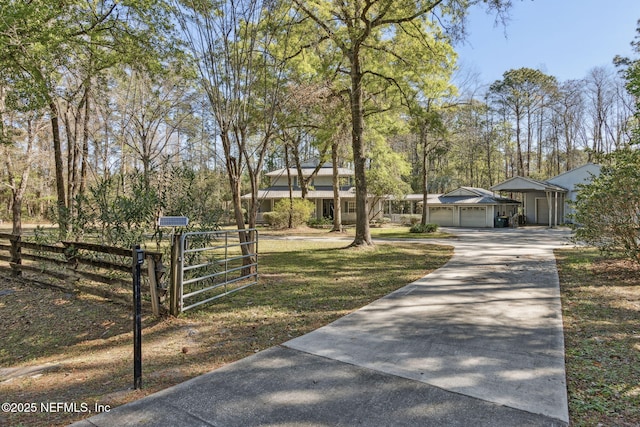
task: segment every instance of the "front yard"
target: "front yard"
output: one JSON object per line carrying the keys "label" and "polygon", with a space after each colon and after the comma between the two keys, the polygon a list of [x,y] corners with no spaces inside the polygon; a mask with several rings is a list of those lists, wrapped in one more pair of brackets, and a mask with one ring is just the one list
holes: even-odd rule
{"label": "front yard", "polygon": [[[450,247],[410,243],[396,244],[381,244],[369,249],[342,249],[349,243],[264,240],[260,242],[261,283],[177,318],[155,319],[148,315],[143,318],[143,390],[133,391],[133,356],[131,311],[129,307],[82,294],[67,293],[14,280],[8,276],[0,276],[0,394],[5,402],[13,402],[20,413],[0,412],[0,425],[21,426],[59,426],[90,416],[96,408],[114,407],[140,398],[320,327],[415,280],[445,263],[453,253]],[[36,412],[25,412],[20,403],[36,404]],[[43,412],[42,403],[53,406],[55,412]],[[58,403],[76,406],[56,407]]]}
{"label": "front yard", "polygon": [[584,249],[556,251],[561,286],[565,339],[565,352],[570,418],[573,426],[640,426],[640,265],[629,261],[613,258],[603,258],[596,250]]}
{"label": "front yard", "polygon": [[[112,407],[137,399],[317,328],[407,284],[444,264],[452,254],[451,247],[417,244],[413,242],[384,244],[368,249],[343,249],[350,241],[263,240],[261,244],[260,284],[177,318],[156,319],[147,314],[143,320],[143,390],[133,391],[131,314],[129,307],[84,294],[68,293],[19,281],[7,276],[0,276],[0,394],[5,402],[46,404],[77,403],[78,412],[63,411],[44,413],[40,410],[29,413],[0,413],[0,425],[23,426],[59,426],[90,416],[85,410],[96,411],[96,404]],[[556,251],[561,288],[565,335],[566,365],[571,426],[640,426],[640,266],[620,259],[604,258],[594,249],[573,248]],[[381,228],[382,237],[397,239],[418,237],[406,232]],[[314,237],[328,236],[325,230],[316,232]]]}

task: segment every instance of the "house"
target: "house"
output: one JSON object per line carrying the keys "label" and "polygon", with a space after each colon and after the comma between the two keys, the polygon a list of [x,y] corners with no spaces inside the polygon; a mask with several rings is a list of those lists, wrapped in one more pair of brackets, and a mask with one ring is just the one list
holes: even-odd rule
{"label": "house", "polygon": [[[517,212],[520,202],[508,198],[500,197],[485,189],[472,187],[461,187],[444,194],[429,194],[427,198],[427,222],[437,224],[441,226],[493,228],[491,227],[506,225],[503,220]],[[405,200],[417,208],[416,212],[423,209],[422,195],[412,194],[406,196]],[[501,221],[495,219],[500,217]],[[399,221],[399,217],[394,220]]]}
{"label": "house", "polygon": [[[284,168],[269,172],[265,175],[270,178],[271,183],[269,187],[258,191],[258,197],[260,204],[257,222],[263,222],[262,213],[272,211],[277,201],[291,197],[300,199],[302,197],[297,168]],[[322,164],[317,173],[309,184],[306,198],[315,204],[314,218],[319,219],[326,218],[333,219],[334,207],[333,176],[333,163],[327,162]],[[343,224],[355,223],[356,217],[354,178],[353,170],[346,168],[338,168],[339,194],[342,211],[341,216]],[[303,177],[310,177],[318,164],[318,159],[311,159],[301,165],[301,169]],[[382,212],[382,202],[376,198],[370,197],[369,202],[376,205],[374,212]],[[292,183],[291,193],[289,187],[289,176],[291,177]],[[248,199],[251,195],[244,195],[242,199]]]}
{"label": "house", "polygon": [[600,174],[600,166],[592,163],[588,163],[580,167],[571,170],[544,181],[537,180],[527,177],[516,176],[491,187],[492,191],[504,193],[520,193],[523,204],[521,219],[521,223],[546,225],[552,227],[562,223],[570,222],[571,202],[576,200],[579,184],[587,184],[592,178]]}

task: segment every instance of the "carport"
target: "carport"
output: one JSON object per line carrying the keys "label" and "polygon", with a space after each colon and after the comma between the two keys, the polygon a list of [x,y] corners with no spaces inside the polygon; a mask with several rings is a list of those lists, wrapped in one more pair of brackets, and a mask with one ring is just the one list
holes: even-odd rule
{"label": "carport", "polygon": [[548,224],[549,228],[557,227],[558,223],[558,218],[562,218],[564,214],[564,201],[567,189],[549,182],[536,180],[531,178],[516,176],[491,187],[490,189],[495,192],[508,193],[519,193],[522,195],[524,223],[529,224]]}

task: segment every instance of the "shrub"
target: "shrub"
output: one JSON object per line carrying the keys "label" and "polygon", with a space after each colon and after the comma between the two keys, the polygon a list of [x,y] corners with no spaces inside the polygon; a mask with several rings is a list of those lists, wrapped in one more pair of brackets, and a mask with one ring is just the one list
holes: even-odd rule
{"label": "shrub", "polygon": [[415,224],[410,228],[410,232],[413,233],[432,233],[438,230],[438,225],[433,223],[429,223],[427,224]]}
{"label": "shrub", "polygon": [[285,228],[289,226],[289,218],[291,215],[291,227],[297,227],[303,224],[309,219],[315,208],[314,203],[308,200],[298,199],[294,199],[292,202],[288,199],[281,199],[276,203],[272,212],[267,212],[263,214],[264,220],[271,226],[278,228]]}
{"label": "shrub", "polygon": [[262,216],[265,223],[266,223],[270,226],[277,228],[283,228],[282,224],[283,220],[285,220],[284,216],[279,214],[278,212],[270,211],[268,212],[264,212]]}
{"label": "shrub", "polygon": [[332,219],[327,217],[324,217],[320,219],[314,218],[307,220],[307,224],[309,227],[320,228],[333,225],[333,223]]}

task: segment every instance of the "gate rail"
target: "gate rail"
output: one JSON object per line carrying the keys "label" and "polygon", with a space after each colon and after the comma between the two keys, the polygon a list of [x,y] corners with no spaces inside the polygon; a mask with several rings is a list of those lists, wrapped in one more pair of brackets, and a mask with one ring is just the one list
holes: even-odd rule
{"label": "gate rail", "polygon": [[[253,285],[258,282],[258,233],[256,229],[245,229],[243,230],[223,230],[203,232],[191,232],[175,235],[172,247],[172,273],[171,314],[175,315]],[[240,233],[245,233],[248,239],[253,235],[253,239],[244,242],[240,241]],[[187,304],[184,300],[196,300]]]}

